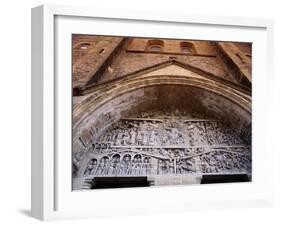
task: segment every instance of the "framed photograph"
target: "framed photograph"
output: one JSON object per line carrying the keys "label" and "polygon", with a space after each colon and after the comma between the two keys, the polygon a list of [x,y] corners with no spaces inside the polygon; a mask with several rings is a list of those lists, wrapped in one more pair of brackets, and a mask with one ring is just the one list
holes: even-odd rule
{"label": "framed photograph", "polygon": [[266,126],[272,59],[272,21],[260,19],[186,15],[169,13],[128,12],[48,5],[32,8],[32,216],[45,220],[152,213],[214,208],[262,206],[272,204],[272,150],[267,149]]}

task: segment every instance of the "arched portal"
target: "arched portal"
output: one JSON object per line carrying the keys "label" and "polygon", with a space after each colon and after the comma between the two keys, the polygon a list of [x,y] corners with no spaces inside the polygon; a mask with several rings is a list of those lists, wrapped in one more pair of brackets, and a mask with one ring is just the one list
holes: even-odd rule
{"label": "arched portal", "polygon": [[[74,172],[76,178],[84,178],[122,176],[130,177],[143,176],[148,176],[158,183],[163,184],[160,178],[164,175],[176,175],[181,177],[212,174],[226,174],[231,173],[251,175],[251,109],[249,97],[239,90],[221,83],[199,78],[188,78],[181,76],[172,76],[165,75],[153,76],[130,79],[117,83],[107,84],[106,92],[97,97],[89,96],[80,106],[75,109],[74,116],[75,125],[73,129],[74,138],[73,143],[74,152],[73,161],[78,171]],[[94,157],[99,161],[96,173],[85,176],[84,172],[88,172],[87,168]]]}

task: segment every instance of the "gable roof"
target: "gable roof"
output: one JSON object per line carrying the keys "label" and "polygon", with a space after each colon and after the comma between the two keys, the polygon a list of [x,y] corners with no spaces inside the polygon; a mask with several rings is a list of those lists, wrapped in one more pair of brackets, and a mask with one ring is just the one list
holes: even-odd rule
{"label": "gable roof", "polygon": [[108,81],[98,84],[90,84],[84,87],[80,87],[80,90],[76,90],[76,94],[81,95],[103,88],[106,86],[121,80],[131,79],[135,77],[144,76],[156,76],[167,75],[174,76],[172,75],[179,76],[183,76],[197,78],[202,78],[210,80],[210,81],[219,82],[229,86],[246,94],[250,94],[251,91],[245,87],[240,87],[242,86],[218,77],[211,73],[196,67],[192,65],[175,60],[169,60],[164,62],[147,67],[130,73]]}

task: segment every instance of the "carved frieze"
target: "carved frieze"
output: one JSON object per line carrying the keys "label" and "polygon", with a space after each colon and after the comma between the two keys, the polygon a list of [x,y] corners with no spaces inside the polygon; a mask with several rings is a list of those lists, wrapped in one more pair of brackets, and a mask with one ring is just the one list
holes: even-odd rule
{"label": "carved frieze", "polygon": [[[89,160],[84,172],[84,177],[97,176],[120,176],[162,174],[182,174],[199,173],[203,174],[214,173],[251,173],[251,148],[249,141],[245,141],[233,130],[221,121],[211,119],[207,119],[203,117],[198,118],[182,116],[177,110],[172,116],[165,112],[140,113],[139,117],[122,119],[106,131],[94,142],[91,145],[89,153]],[[75,161],[79,161],[79,156],[74,156]],[[245,129],[244,134],[248,133]]]}

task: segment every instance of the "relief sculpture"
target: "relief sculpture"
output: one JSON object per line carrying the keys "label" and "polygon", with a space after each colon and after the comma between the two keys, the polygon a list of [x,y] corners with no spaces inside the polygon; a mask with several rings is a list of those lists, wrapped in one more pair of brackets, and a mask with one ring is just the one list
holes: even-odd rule
{"label": "relief sculpture", "polygon": [[[155,117],[156,113],[152,112],[133,118],[122,119],[102,135],[92,145],[90,153],[95,157],[90,160],[84,172],[84,176],[114,176],[164,174],[190,174],[198,172],[206,174],[213,173],[241,172],[251,173],[251,166],[250,147],[233,131],[221,121],[214,120],[200,119],[201,120],[181,118],[179,112],[177,115],[177,120],[168,116],[167,113],[162,113],[157,119],[148,117]],[[195,165],[195,159],[200,162]]]}
{"label": "relief sculpture", "polygon": [[252,180],[252,55],[252,43],[244,42],[191,40],[177,39],[171,39],[147,37],[123,37],[86,34],[71,34],[72,93],[71,121],[72,127],[71,135],[72,173],[72,190],[90,189],[193,184],[229,182],[234,180],[241,182]]}

